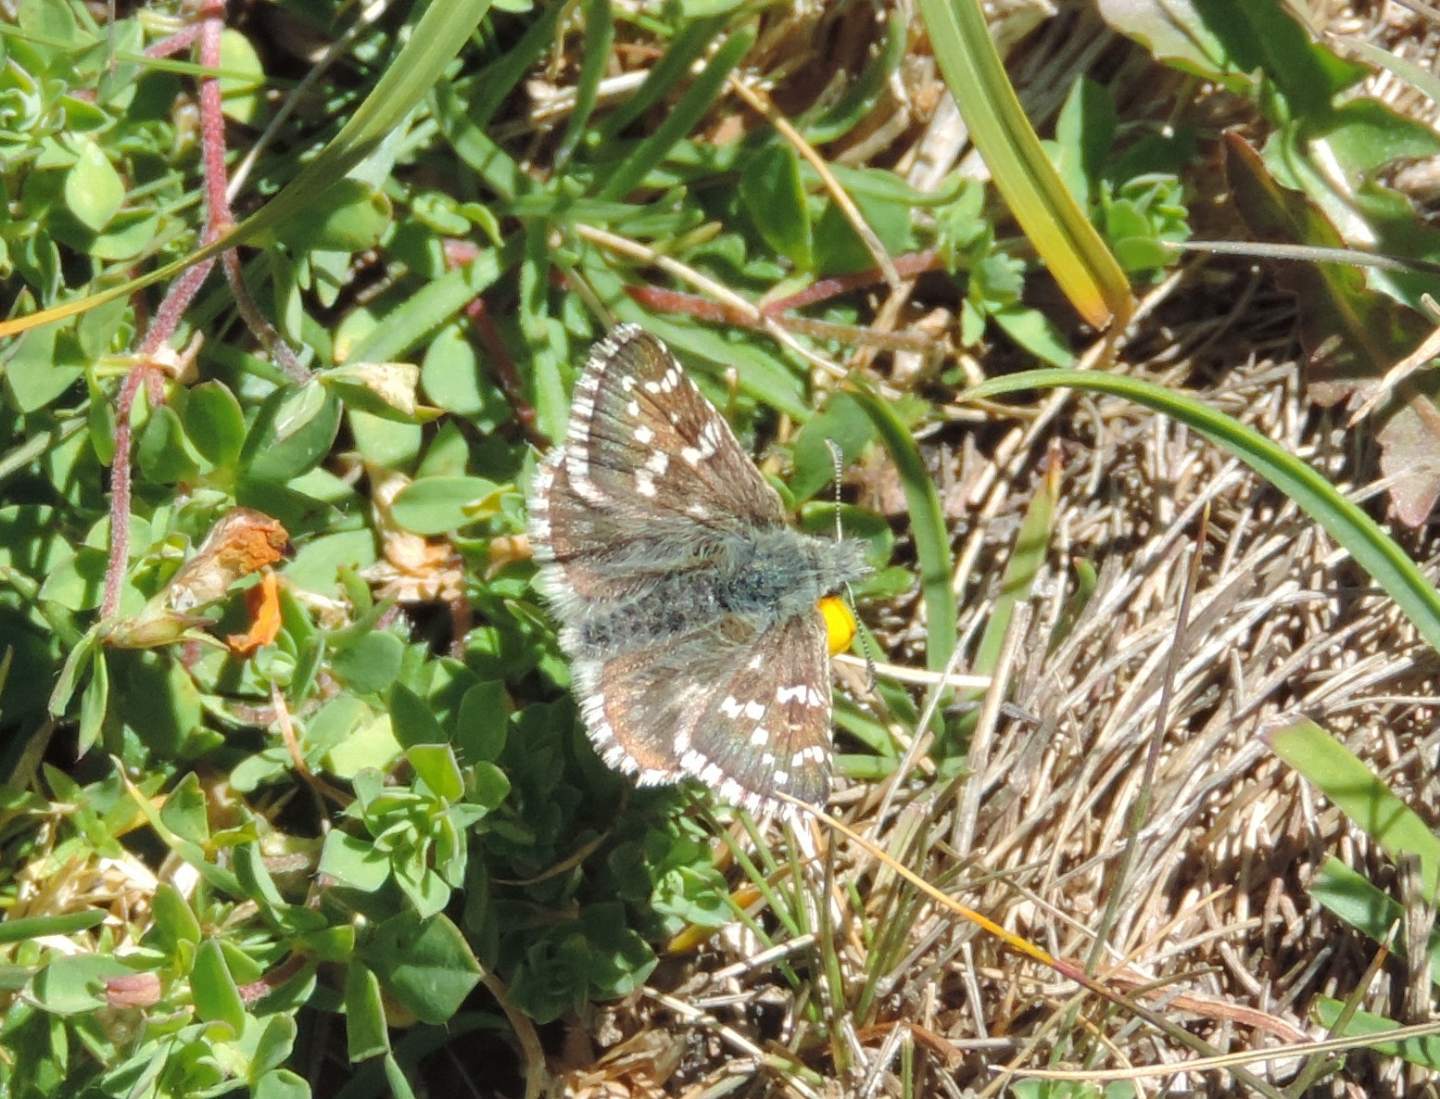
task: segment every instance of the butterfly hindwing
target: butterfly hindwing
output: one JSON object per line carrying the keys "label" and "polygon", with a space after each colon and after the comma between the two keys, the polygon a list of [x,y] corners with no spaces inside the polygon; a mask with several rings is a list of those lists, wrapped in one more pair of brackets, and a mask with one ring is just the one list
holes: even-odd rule
{"label": "butterfly hindwing", "polygon": [[787,619],[766,631],[730,661],[729,671],[712,693],[709,709],[696,727],[679,759],[685,771],[720,791],[723,797],[757,811],[775,803],[774,794],[782,793],[811,804],[823,805],[828,794],[831,739],[831,698],[826,631],[817,613]]}
{"label": "butterfly hindwing", "polygon": [[577,660],[574,673],[588,734],[607,764],[637,776],[640,783],[664,783],[688,774],[717,790],[724,797],[757,813],[775,807],[777,791],[812,804],[824,804],[829,789],[830,695],[824,628],[817,616],[792,618],[758,635],[743,621],[732,617],[662,644],[635,649],[606,660]]}

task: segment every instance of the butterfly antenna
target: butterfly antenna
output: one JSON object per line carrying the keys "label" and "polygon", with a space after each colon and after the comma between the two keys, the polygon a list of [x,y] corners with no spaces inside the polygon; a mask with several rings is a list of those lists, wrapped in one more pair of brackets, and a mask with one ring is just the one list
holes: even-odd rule
{"label": "butterfly antenna", "polygon": [[835,529],[835,537],[837,542],[844,540],[841,520],[842,498],[841,496],[844,458],[842,449],[835,440],[827,438],[825,442],[832,458],[833,470],[833,489]]}
{"label": "butterfly antenna", "polygon": [[[835,440],[827,438],[825,442],[831,455],[834,469],[833,483],[834,496],[835,537],[837,542],[844,540],[841,520],[842,500],[841,496],[844,458],[842,449]],[[861,640],[861,647],[867,671],[866,693],[873,693],[876,679],[875,659],[873,653],[873,639],[865,629],[858,629]],[[858,625],[860,619],[852,586],[847,580],[843,586],[845,600]]]}

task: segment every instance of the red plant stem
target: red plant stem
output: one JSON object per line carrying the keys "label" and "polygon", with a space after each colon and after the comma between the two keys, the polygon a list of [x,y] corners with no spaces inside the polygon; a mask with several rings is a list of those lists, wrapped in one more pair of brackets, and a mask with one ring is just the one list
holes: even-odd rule
{"label": "red plant stem", "polygon": [[[217,234],[229,228],[233,220],[226,191],[227,184],[222,93],[218,79],[208,78],[201,80],[200,93],[201,141],[207,204],[207,219],[210,230]],[[219,12],[209,11],[201,26],[200,45],[200,64],[208,68],[218,68],[220,64],[221,37],[223,30],[223,5],[219,5]]]}
{"label": "red plant stem", "polygon": [[144,52],[145,57],[158,58],[164,58],[187,48],[194,43],[199,36],[201,29],[199,25],[192,24],[173,35],[146,48]]}
{"label": "red plant stem", "polygon": [[527,439],[539,447],[545,447],[549,442],[538,431],[536,413],[526,398],[519,373],[490,317],[483,297],[477,297],[466,306],[464,311],[489,355],[497,380]]}
{"label": "red plant stem", "polygon": [[[851,275],[820,279],[804,290],[792,295],[774,300],[765,305],[762,310],[768,317],[826,300],[857,289],[884,281],[884,275],[878,267]],[[902,278],[910,278],[943,266],[942,261],[936,251],[924,251],[895,258],[892,265]]]}
{"label": "red plant stem", "polygon": [[166,344],[175,331],[184,312],[213,268],[215,262],[213,258],[190,267],[179,276],[171,286],[155,314],[138,350],[141,356],[153,356]]}
{"label": "red plant stem", "polygon": [[755,326],[752,317],[729,305],[694,295],[658,287],[630,285],[624,288],[633,300],[651,310],[688,315],[704,321],[750,328]]}
{"label": "red plant stem", "polygon": [[107,565],[101,609],[101,619],[110,618],[118,611],[121,585],[128,557],[128,528],[131,488],[130,468],[131,412],[140,386],[152,369],[146,362],[132,368],[123,381],[117,402],[117,421],[115,429],[115,452],[111,475],[112,499],[110,513],[111,522],[109,559]]}

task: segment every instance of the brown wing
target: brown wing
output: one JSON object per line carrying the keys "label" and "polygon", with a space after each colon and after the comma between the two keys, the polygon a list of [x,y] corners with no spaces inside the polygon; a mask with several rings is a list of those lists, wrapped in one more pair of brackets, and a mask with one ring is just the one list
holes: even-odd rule
{"label": "brown wing", "polygon": [[781,502],[739,443],[726,421],[700,392],[662,342],[633,325],[621,325],[595,346],[575,388],[564,458],[570,484],[582,499],[631,519],[686,517],[704,526],[742,524],[776,525],[785,521]]}

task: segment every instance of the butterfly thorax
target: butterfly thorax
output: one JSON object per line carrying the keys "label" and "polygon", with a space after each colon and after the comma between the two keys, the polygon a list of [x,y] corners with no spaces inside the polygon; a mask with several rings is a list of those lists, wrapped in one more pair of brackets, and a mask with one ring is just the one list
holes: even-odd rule
{"label": "butterfly thorax", "polygon": [[638,643],[651,644],[664,637],[681,637],[728,621],[759,634],[788,619],[815,612],[817,601],[867,573],[864,542],[812,537],[783,526],[744,534],[719,533],[702,545],[694,547],[683,565],[670,566],[638,587],[629,599],[585,610],[567,640],[574,656],[614,656]]}

